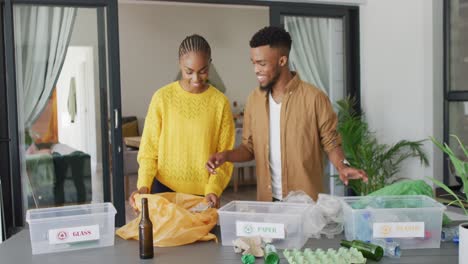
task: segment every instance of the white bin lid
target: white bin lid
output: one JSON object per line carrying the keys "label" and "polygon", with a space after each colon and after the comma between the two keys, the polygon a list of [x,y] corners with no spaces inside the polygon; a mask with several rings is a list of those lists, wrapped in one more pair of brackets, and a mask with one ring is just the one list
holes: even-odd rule
{"label": "white bin lid", "polygon": [[26,217],[26,221],[29,223],[33,222],[48,221],[56,219],[60,219],[72,217],[82,216],[99,215],[116,214],[116,210],[112,203],[100,203],[80,205],[67,206],[36,209],[31,209],[27,210]]}

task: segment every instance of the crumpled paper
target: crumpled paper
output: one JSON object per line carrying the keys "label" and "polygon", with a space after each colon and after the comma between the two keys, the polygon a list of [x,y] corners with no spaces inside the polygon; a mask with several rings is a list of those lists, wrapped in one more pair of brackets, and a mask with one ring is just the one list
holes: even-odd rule
{"label": "crumpled paper", "polygon": [[264,252],[262,248],[262,239],[259,237],[242,237],[232,241],[234,246],[234,251],[237,253],[241,253],[244,255],[250,254],[256,257],[262,257],[264,256]]}

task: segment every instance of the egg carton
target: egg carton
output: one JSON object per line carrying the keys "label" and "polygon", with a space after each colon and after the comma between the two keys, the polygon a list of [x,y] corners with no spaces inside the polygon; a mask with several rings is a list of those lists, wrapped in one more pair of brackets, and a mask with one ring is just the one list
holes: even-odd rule
{"label": "egg carton", "polygon": [[322,249],[316,249],[315,251],[309,248],[307,248],[302,251],[297,249],[289,250],[287,249],[283,251],[283,256],[287,259],[289,264],[328,264],[332,263],[337,264],[362,264],[366,263],[366,258],[357,249],[353,248],[348,249],[343,247],[337,250],[329,248],[326,252]]}

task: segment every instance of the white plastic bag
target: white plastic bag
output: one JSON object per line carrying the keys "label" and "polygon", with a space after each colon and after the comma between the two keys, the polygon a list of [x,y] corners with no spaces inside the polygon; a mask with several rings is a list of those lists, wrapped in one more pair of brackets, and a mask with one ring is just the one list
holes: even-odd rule
{"label": "white plastic bag", "polygon": [[299,190],[297,191],[291,191],[282,202],[295,203],[306,203],[312,205],[305,211],[304,226],[304,231],[308,237],[320,238],[320,235],[324,235],[328,238],[332,238],[343,231],[344,219],[340,200],[333,196],[326,194],[319,194],[317,202],[316,204],[311,197],[307,195],[304,191]]}
{"label": "white plastic bag", "polygon": [[300,203],[315,204],[315,203],[312,198],[303,191],[302,190],[298,190],[298,191],[290,191],[286,198],[283,199],[282,202],[295,203]]}

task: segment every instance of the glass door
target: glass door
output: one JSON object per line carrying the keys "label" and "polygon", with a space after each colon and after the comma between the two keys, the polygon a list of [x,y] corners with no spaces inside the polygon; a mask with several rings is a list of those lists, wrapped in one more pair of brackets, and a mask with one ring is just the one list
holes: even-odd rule
{"label": "glass door", "polygon": [[94,7],[90,1],[74,1],[73,6],[67,5],[67,1],[52,1],[52,3],[37,1],[22,1],[16,4],[14,0],[11,6],[15,83],[8,88],[16,91],[18,165],[19,173],[20,181],[23,212],[28,209],[113,201],[118,211],[116,225],[123,223],[120,219],[124,215],[122,165],[120,122],[120,89],[118,71],[118,60],[116,5],[116,1],[100,1]]}
{"label": "glass door", "polygon": [[[6,96],[5,73],[5,69],[3,37],[3,15],[4,5],[3,1],[0,1],[0,157],[2,157],[0,160],[0,244],[6,237],[6,231],[7,227],[6,220],[4,213],[4,208],[7,201],[6,201],[9,196],[8,194],[9,190],[6,189],[7,183],[9,179],[8,174],[8,144],[10,140],[8,133],[6,121],[7,119]],[[8,221],[10,221],[11,217],[8,217]]]}

